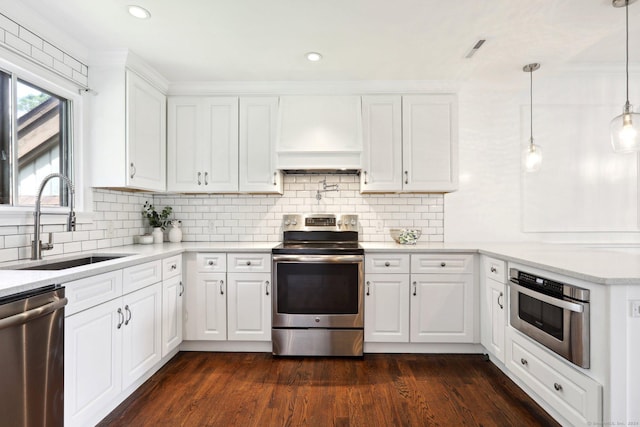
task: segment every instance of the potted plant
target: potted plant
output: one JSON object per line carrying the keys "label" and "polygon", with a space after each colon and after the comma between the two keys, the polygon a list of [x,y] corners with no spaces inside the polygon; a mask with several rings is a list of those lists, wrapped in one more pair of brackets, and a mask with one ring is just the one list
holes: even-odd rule
{"label": "potted plant", "polygon": [[155,243],[162,243],[164,235],[163,236],[163,231],[171,221],[169,218],[172,212],[172,207],[165,207],[158,213],[153,205],[146,201],[143,207],[142,214],[148,220],[149,224],[153,229],[152,235]]}

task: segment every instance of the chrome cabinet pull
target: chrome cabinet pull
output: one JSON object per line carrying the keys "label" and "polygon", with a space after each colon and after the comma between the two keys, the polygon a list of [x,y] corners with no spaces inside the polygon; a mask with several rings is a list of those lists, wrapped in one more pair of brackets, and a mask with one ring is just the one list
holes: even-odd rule
{"label": "chrome cabinet pull", "polygon": [[446,262],[441,262],[440,265],[442,267],[446,267]]}
{"label": "chrome cabinet pull", "polygon": [[368,180],[367,171],[365,171],[363,172],[364,176],[364,184],[366,185],[368,184]]}
{"label": "chrome cabinet pull", "polygon": [[562,385],[558,383],[554,383],[554,389],[557,391],[561,391],[562,389]]}
{"label": "chrome cabinet pull", "polygon": [[418,295],[417,294],[417,283],[415,280],[413,283],[414,288],[413,295],[414,296]]}
{"label": "chrome cabinet pull", "polygon": [[497,302],[501,309],[504,309],[504,307],[501,301],[501,298],[503,298],[503,292],[500,292],[500,293],[498,297]]}
{"label": "chrome cabinet pull", "polygon": [[491,273],[496,273],[497,271],[497,269],[496,268],[492,266],[490,269]]}
{"label": "chrome cabinet pull", "polygon": [[202,173],[200,172],[198,172],[197,175],[197,181],[198,185],[201,185],[201,177]]}
{"label": "chrome cabinet pull", "polygon": [[118,308],[117,312],[119,316],[119,321],[117,325],[117,329],[120,329],[122,326],[124,322],[124,316],[121,308]]}
{"label": "chrome cabinet pull", "polygon": [[249,260],[247,260],[246,263],[247,266],[251,266],[251,261]]}
{"label": "chrome cabinet pull", "polygon": [[128,305],[125,306],[125,310],[128,314],[128,318],[125,320],[124,324],[125,326],[128,325],[131,320],[132,316],[132,314],[131,310],[130,310]]}
{"label": "chrome cabinet pull", "polygon": [[526,366],[528,365],[528,361],[526,359],[522,358],[521,359],[520,361],[522,365]]}
{"label": "chrome cabinet pull", "polygon": [[384,265],[386,266],[384,267],[389,267],[390,266],[390,262],[388,261],[386,261]]}
{"label": "chrome cabinet pull", "polygon": [[277,185],[277,172],[274,172],[273,175],[273,184],[274,186]]}
{"label": "chrome cabinet pull", "polygon": [[172,264],[170,268],[171,271],[172,269],[172,271],[176,269],[177,269],[177,264]]}
{"label": "chrome cabinet pull", "polygon": [[366,282],[367,288],[366,295],[369,296],[370,294],[370,281],[368,281]]}
{"label": "chrome cabinet pull", "polygon": [[223,295],[224,295],[224,281],[222,280],[220,280],[220,294]]}
{"label": "chrome cabinet pull", "polygon": [[136,168],[133,162],[131,162],[130,165],[130,178],[133,179],[136,173]]}
{"label": "chrome cabinet pull", "polygon": [[269,296],[270,294],[269,289],[270,283],[267,279],[267,281],[265,281],[265,287],[266,295]]}
{"label": "chrome cabinet pull", "polygon": [[182,296],[184,292],[184,286],[182,281],[179,282],[180,288],[179,296]]}
{"label": "chrome cabinet pull", "polygon": [[403,183],[408,184],[408,171],[406,171],[404,172],[405,176],[405,182]]}
{"label": "chrome cabinet pull", "polygon": [[208,172],[204,172],[204,185],[208,185]]}

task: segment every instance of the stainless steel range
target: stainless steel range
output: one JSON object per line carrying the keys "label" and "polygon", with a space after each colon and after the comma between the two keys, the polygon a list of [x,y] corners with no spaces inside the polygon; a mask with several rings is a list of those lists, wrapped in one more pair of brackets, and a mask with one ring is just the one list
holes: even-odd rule
{"label": "stainless steel range", "polygon": [[283,219],[283,243],[272,250],[272,280],[273,284],[272,337],[274,355],[309,356],[363,356],[364,318],[363,311],[364,251],[358,243],[358,215],[313,214],[309,215],[285,215]]}

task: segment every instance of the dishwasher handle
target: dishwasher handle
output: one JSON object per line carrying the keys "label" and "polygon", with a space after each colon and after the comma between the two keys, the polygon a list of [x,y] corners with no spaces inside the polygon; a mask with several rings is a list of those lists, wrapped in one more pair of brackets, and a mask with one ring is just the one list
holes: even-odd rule
{"label": "dishwasher handle", "polygon": [[0,329],[4,329],[10,327],[26,323],[34,319],[45,315],[64,307],[69,300],[65,297],[61,298],[57,298],[53,301],[46,304],[30,310],[7,317],[0,320]]}

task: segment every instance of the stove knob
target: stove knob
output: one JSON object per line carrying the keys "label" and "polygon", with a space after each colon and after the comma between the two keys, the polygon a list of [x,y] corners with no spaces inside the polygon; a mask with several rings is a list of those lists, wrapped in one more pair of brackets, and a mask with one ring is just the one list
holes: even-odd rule
{"label": "stove knob", "polygon": [[291,221],[291,224],[295,226],[296,224],[297,226],[297,221],[298,220],[294,219]]}
{"label": "stove knob", "polygon": [[337,224],[339,228],[342,224],[342,221],[340,220],[339,221],[338,219]]}
{"label": "stove knob", "polygon": [[354,226],[356,226],[357,222],[356,219],[352,219],[351,221],[351,225]]}
{"label": "stove knob", "polygon": [[290,221],[288,219],[284,221],[285,228],[286,227],[290,225]]}

